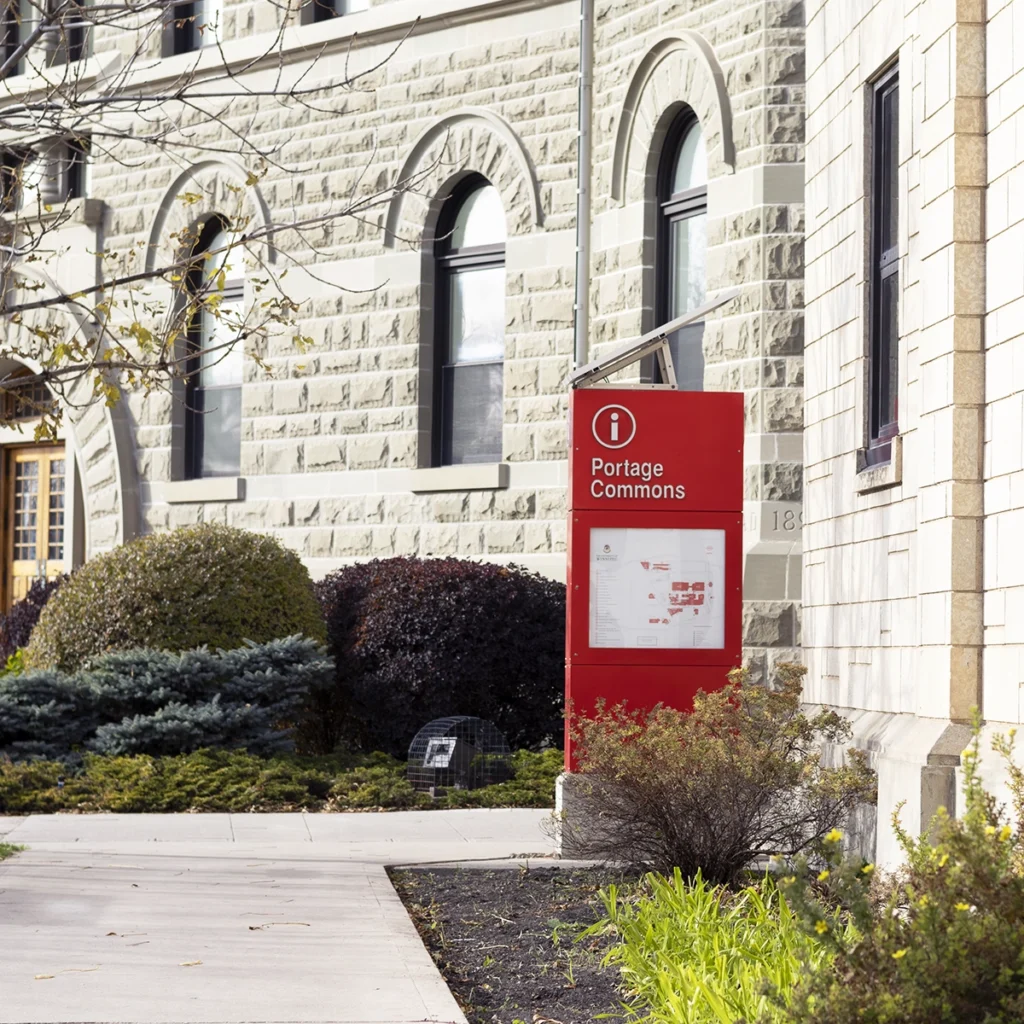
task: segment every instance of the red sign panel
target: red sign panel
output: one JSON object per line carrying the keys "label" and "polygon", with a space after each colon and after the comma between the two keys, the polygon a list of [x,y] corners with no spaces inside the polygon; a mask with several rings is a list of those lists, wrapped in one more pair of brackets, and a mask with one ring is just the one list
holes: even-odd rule
{"label": "red sign panel", "polygon": [[617,390],[595,388],[573,391],[570,406],[571,456],[571,509],[617,510],[738,511],[742,508],[743,395],[738,393]]}
{"label": "red sign panel", "polygon": [[[637,709],[662,703],[688,711],[696,691],[725,685],[727,671],[741,662],[743,433],[743,395],[728,393],[593,388],[573,391],[570,403],[570,504],[568,537],[567,696],[575,714],[588,714],[600,698],[609,706],[624,702]],[[567,728],[566,765],[572,765],[572,750]]]}

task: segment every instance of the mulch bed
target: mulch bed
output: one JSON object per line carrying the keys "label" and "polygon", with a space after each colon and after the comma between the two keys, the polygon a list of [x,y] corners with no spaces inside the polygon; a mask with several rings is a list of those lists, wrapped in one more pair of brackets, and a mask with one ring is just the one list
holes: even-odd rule
{"label": "mulch bed", "polygon": [[471,1024],[591,1024],[600,1014],[622,1014],[618,969],[601,966],[601,960],[611,940],[606,936],[590,936],[576,943],[577,936],[604,915],[598,892],[605,885],[630,881],[611,868],[563,870],[549,868],[485,870],[463,869],[408,869],[392,872],[392,879],[422,937]]}

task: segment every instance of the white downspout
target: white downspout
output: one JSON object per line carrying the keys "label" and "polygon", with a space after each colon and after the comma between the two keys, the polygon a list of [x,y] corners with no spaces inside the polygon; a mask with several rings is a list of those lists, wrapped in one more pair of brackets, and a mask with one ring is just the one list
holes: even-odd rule
{"label": "white downspout", "polygon": [[592,197],[591,192],[592,164],[592,127],[594,40],[594,0],[580,0],[580,31],[577,194],[576,227],[576,263],[574,321],[574,364],[577,369],[588,361],[589,336]]}

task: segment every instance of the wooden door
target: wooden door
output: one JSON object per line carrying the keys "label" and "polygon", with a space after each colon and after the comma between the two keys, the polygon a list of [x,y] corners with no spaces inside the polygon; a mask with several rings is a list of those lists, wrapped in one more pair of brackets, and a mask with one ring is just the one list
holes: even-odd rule
{"label": "wooden door", "polygon": [[7,566],[5,593],[7,607],[25,596],[33,581],[38,578],[52,578],[63,573],[65,564],[65,452],[63,446],[52,446],[8,449],[6,462],[7,502],[5,519],[7,536],[5,545]]}

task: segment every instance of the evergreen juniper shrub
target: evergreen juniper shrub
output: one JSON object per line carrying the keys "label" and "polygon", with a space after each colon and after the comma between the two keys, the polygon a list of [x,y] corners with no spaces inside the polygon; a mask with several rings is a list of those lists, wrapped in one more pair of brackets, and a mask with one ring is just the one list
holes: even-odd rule
{"label": "evergreen juniper shrub", "polygon": [[179,652],[206,645],[213,649],[237,648],[247,641],[260,643],[301,633],[322,643],[327,638],[308,573],[298,555],[271,537],[221,525],[209,524],[141,537],[90,560],[69,579],[46,605],[32,634],[25,658],[27,668],[55,667],[70,672],[106,652],[145,647]]}

